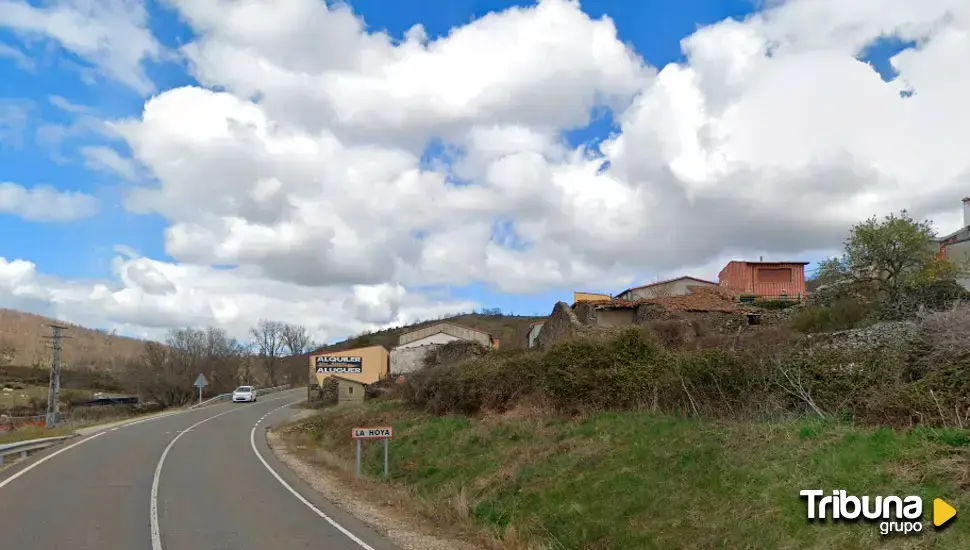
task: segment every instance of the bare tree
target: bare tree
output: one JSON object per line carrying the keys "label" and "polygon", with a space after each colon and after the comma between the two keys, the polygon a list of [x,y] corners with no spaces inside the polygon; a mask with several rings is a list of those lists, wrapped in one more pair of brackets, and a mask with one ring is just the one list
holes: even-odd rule
{"label": "bare tree", "polygon": [[258,359],[267,377],[270,386],[275,386],[280,363],[285,348],[283,335],[285,324],[277,321],[263,320],[258,321],[257,326],[250,330],[257,353]]}
{"label": "bare tree", "polygon": [[283,345],[289,356],[298,355],[309,352],[314,345],[306,327],[300,325],[284,324],[282,328],[282,335]]}
{"label": "bare tree", "polygon": [[185,377],[190,376],[188,372],[181,370],[182,365],[173,359],[173,354],[169,348],[153,342],[148,342],[145,346],[143,353],[138,359],[128,364],[125,370],[125,384],[132,388],[137,388],[139,394],[164,407],[183,405],[191,400],[193,396],[191,381],[186,382]]}
{"label": "bare tree", "polygon": [[126,385],[165,407],[185,404],[194,398],[195,391],[191,384],[199,374],[204,374],[209,382],[208,390],[217,393],[228,391],[236,384],[244,356],[244,351],[241,345],[220,329],[210,328],[205,329],[184,328],[171,330],[168,334],[165,344],[147,343],[140,358],[127,366],[125,373]]}

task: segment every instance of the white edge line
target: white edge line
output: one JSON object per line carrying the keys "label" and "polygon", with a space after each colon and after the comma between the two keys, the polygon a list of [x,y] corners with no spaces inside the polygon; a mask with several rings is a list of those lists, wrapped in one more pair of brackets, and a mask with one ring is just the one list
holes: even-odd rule
{"label": "white edge line", "polygon": [[82,439],[50,454],[45,456],[22,469],[4,480],[0,484],[0,488],[4,487],[14,480],[54,457],[84,443],[104,434],[106,432],[98,432],[98,433]]}
{"label": "white edge line", "polygon": [[94,438],[122,428],[154,420],[188,412],[188,410],[176,411],[156,415],[146,418],[130,420],[114,427],[106,427],[84,436],[81,440],[74,443],[40,459],[0,482],[0,488],[4,487],[12,481],[50,459],[54,457]]}
{"label": "white edge line", "polygon": [[286,404],[270,411],[257,421],[253,427],[250,434],[250,442],[253,451],[262,464],[279,483],[301,502],[316,514],[365,550],[376,550],[370,546],[311,503],[284,480],[267,462],[261,455],[256,446],[255,441],[255,433],[260,423],[269,415],[281,409],[303,401],[301,400]]}
{"label": "white edge line", "polygon": [[[178,440],[184,435],[198,426],[208,421],[230,413],[246,410],[246,407],[234,408],[206,418],[180,431],[169,443],[163,451],[157,464],[154,474],[151,488],[150,501],[150,518],[152,550],[162,550],[158,512],[158,494],[160,477],[167,455]],[[284,399],[282,396],[268,401],[273,401]]]}

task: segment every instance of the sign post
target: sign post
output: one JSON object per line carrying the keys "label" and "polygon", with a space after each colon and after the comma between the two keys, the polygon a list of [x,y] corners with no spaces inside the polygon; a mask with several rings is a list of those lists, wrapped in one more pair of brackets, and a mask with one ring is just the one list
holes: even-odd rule
{"label": "sign post", "polygon": [[384,479],[389,480],[389,455],[388,451],[389,441],[393,436],[393,427],[361,427],[352,429],[352,437],[356,443],[356,476],[359,480],[361,473],[361,465],[362,441],[378,439],[383,440],[384,450]]}
{"label": "sign post", "polygon": [[194,383],[194,387],[198,388],[199,396],[199,403],[202,404],[202,396],[203,388],[207,386],[208,382],[204,376],[201,372]]}

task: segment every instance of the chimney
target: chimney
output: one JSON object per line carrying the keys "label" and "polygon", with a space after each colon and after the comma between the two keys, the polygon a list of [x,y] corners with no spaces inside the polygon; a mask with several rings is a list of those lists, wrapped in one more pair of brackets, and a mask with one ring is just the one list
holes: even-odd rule
{"label": "chimney", "polygon": [[963,219],[964,227],[970,227],[970,197],[965,197],[962,199],[963,207]]}

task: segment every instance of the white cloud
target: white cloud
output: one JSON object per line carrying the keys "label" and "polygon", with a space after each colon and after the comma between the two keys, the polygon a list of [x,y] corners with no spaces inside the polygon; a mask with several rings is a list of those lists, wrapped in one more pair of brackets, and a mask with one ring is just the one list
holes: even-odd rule
{"label": "white cloud", "polygon": [[33,71],[36,69],[36,65],[34,61],[18,49],[7,44],[0,43],[0,58],[4,58],[12,60],[20,69],[28,71]]}
{"label": "white cloud", "polygon": [[161,339],[168,328],[179,326],[221,326],[238,338],[246,338],[248,329],[257,318],[270,318],[303,323],[321,343],[346,335],[472,309],[476,304],[458,301],[435,301],[408,292],[399,286],[386,284],[315,289],[269,281],[246,269],[217,269],[206,266],[167,263],[140,257],[119,257],[113,263],[114,272],[120,283],[94,282],[68,282],[39,275],[34,264],[29,261],[0,259],[0,307],[15,307],[32,310],[83,325],[118,329],[141,337]]}
{"label": "white cloud", "polygon": [[33,5],[24,0],[0,0],[0,25],[24,36],[42,36],[54,40],[62,47],[97,67],[102,73],[127,85],[142,93],[154,91],[154,86],[143,70],[143,61],[157,59],[163,50],[147,27],[148,15],[141,0],[52,0],[43,7]]}
{"label": "white cloud", "polygon": [[97,213],[97,201],[94,197],[81,192],[61,191],[47,185],[41,185],[29,188],[11,182],[0,182],[0,213],[13,215],[29,221],[52,222],[69,222],[93,216]]}
{"label": "white cloud", "polygon": [[183,49],[197,78],[205,84],[223,86],[245,98],[258,93],[270,118],[315,132],[325,128],[356,140],[420,145],[431,134],[460,135],[472,124],[520,123],[547,128],[585,126],[591,106],[602,104],[621,106],[648,82],[651,74],[617,37],[611,20],[590,20],[574,2],[555,0],[540,2],[536,8],[515,8],[491,14],[453,30],[447,37],[428,43],[421,32],[412,32],[404,43],[396,45],[384,34],[363,32],[363,23],[345,7],[329,7],[315,0],[293,0],[283,3],[264,0],[249,0],[228,5],[218,0],[174,0],[174,4],[202,36]]}
{"label": "white cloud", "polygon": [[[218,280],[222,287],[202,292],[182,306],[186,320],[220,321],[213,311],[249,311],[250,320],[269,310],[242,307],[264,293],[300,303],[296,296],[328,296],[310,311],[266,305],[349,334],[362,324],[397,319],[417,286],[487,282],[504,291],[523,292],[570,286],[609,291],[657,274],[714,277],[721,262],[743,258],[810,259],[839,246],[851,223],[905,207],[917,215],[934,215],[944,231],[959,223],[959,202],[970,184],[970,65],[970,5],[963,1],[790,0],[742,21],[727,20],[698,30],[681,42],[687,61],[654,70],[623,44],[610,19],[590,20],[573,1],[553,0],[489,15],[431,41],[418,26],[402,42],[372,32],[347,8],[309,0],[172,1],[197,37],[182,50],[203,86],[167,90],[148,100],[140,116],[110,124],[154,180],[126,197],[129,209],[166,218],[165,249],[175,262],[164,269],[185,274],[176,289]],[[108,301],[107,315],[134,323],[155,313],[173,323],[178,309],[161,298],[173,292],[164,280],[132,267],[118,287],[130,310]],[[620,130],[597,146],[573,148],[564,141],[564,131],[585,125],[593,109],[611,108]],[[890,59],[899,76],[886,83],[861,57],[870,45],[889,37],[918,43]],[[441,144],[438,158],[422,159],[430,138]],[[209,291],[224,302],[206,302]],[[228,272],[211,265],[234,265]]]}
{"label": "white cloud", "polygon": [[85,113],[89,110],[86,106],[75,104],[60,96],[55,95],[51,95],[47,97],[50,104],[66,112],[78,114]]}
{"label": "white cloud", "polygon": [[136,164],[129,159],[122,156],[112,148],[104,146],[90,146],[81,148],[81,152],[85,159],[85,166],[91,169],[116,174],[131,182],[140,178],[140,171]]}
{"label": "white cloud", "polygon": [[30,111],[34,105],[32,101],[21,99],[6,99],[0,98],[0,144],[6,144],[18,148],[23,145],[23,136],[26,129]]}
{"label": "white cloud", "polygon": [[111,129],[101,118],[88,114],[80,114],[68,124],[46,123],[48,122],[38,124],[35,138],[37,143],[52,151],[55,156],[63,158],[62,150],[65,142],[69,142],[81,138],[110,138],[115,137]]}

